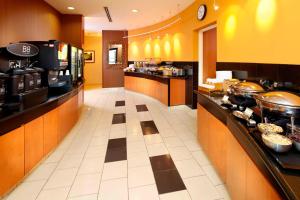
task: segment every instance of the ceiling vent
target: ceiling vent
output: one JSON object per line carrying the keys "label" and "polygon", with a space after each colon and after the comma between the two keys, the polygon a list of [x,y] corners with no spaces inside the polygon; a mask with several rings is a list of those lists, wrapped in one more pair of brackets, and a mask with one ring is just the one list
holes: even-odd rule
{"label": "ceiling vent", "polygon": [[109,22],[112,22],[112,20],[108,7],[104,7],[104,9],[105,11]]}

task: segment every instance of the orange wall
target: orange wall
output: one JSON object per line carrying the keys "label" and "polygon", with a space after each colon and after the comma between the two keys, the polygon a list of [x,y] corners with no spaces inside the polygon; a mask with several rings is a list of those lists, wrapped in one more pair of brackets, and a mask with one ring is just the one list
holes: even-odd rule
{"label": "orange wall", "polygon": [[[129,60],[143,60],[150,57],[159,57],[163,60],[184,61],[198,61],[197,53],[198,37],[197,32],[199,29],[217,21],[218,32],[217,35],[218,43],[217,60],[220,62],[246,62],[271,63],[300,64],[299,50],[300,46],[300,29],[298,26],[300,23],[300,16],[299,12],[300,4],[300,0],[277,1],[279,0],[217,0],[221,8],[217,12],[213,10],[212,5],[213,1],[209,0],[196,0],[195,3],[177,16],[171,19],[153,26],[131,31],[129,31],[129,35],[140,33],[161,27],[179,16],[182,20],[176,24],[167,29],[151,35],[153,39],[149,40],[150,36],[131,38],[129,40]],[[197,9],[201,3],[205,3],[208,7],[208,12],[204,21],[197,21]],[[160,39],[155,38],[160,35]]]}
{"label": "orange wall", "polygon": [[87,63],[85,64],[84,73],[86,81],[86,85],[102,85],[102,37],[100,36],[85,36],[84,41],[84,49],[87,50],[94,50],[95,52],[95,63]]}
{"label": "orange wall", "polygon": [[[168,28],[159,32],[151,34],[152,39],[150,39],[150,35],[146,36],[137,37],[129,38],[129,60],[145,60],[145,58],[161,58],[162,60],[183,61],[190,61],[197,60],[197,41],[198,34],[194,30],[198,28],[206,26],[212,23],[216,20],[216,12],[211,12],[212,6],[209,2],[212,0],[201,0],[200,2],[207,4],[209,11],[204,21],[198,21],[196,17],[198,6],[201,4],[197,1],[184,11],[178,15],[168,20],[158,24],[140,29],[129,31],[129,35],[137,34],[153,30],[159,28],[172,22],[180,17],[181,19],[180,21]],[[158,40],[157,36],[161,37]]]}
{"label": "orange wall", "polygon": [[300,64],[300,58],[299,54],[300,50],[300,15],[299,11],[300,5],[300,0],[250,0],[246,1],[236,0],[230,0],[230,6],[226,0],[223,0],[221,7],[222,7],[218,23],[218,41],[220,41],[218,47],[218,61],[225,61],[249,62],[272,63],[295,64]]}

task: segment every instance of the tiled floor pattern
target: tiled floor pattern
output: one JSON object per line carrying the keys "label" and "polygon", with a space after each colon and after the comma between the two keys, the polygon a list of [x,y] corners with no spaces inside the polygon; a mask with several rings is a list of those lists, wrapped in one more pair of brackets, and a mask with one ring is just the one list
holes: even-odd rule
{"label": "tiled floor pattern", "polygon": [[98,199],[105,200],[121,200],[125,199],[136,200],[174,200],[229,199],[226,189],[197,142],[196,135],[196,112],[185,106],[168,108],[157,101],[146,96],[131,92],[125,91],[121,87],[112,89],[93,89],[85,92],[85,106],[80,120],[56,150],[51,154],[11,193],[4,199],[11,200],[41,200],[45,199],[58,200],[94,200]]}

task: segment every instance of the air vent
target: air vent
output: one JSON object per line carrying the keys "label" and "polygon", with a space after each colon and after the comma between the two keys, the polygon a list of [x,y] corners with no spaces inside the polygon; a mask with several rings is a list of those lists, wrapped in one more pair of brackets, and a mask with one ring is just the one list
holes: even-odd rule
{"label": "air vent", "polygon": [[104,9],[105,11],[109,22],[112,22],[112,20],[108,7],[104,7]]}

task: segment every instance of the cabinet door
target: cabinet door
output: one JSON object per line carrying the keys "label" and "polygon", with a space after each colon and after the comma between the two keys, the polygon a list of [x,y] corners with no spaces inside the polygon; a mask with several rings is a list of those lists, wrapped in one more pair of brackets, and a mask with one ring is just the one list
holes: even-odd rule
{"label": "cabinet door", "polygon": [[26,124],[25,125],[25,173],[27,173],[43,158],[44,154],[44,136],[43,129],[44,131],[43,124],[43,117],[40,117]]}
{"label": "cabinet door", "polygon": [[78,95],[78,107],[80,113],[81,111],[81,109],[84,103],[84,92],[83,87],[82,87],[79,92]]}
{"label": "cabinet door", "polygon": [[44,115],[44,154],[46,155],[56,147],[58,143],[58,109],[55,109],[51,111]]}
{"label": "cabinet door", "polygon": [[172,106],[175,105],[183,105],[185,104],[186,88],[186,82],[185,80],[175,79],[171,79],[170,82],[170,103]]}
{"label": "cabinet door", "polygon": [[7,192],[21,180],[24,176],[24,127],[21,127],[0,137],[0,174],[0,197]]}
{"label": "cabinet door", "polygon": [[208,144],[209,124],[209,114],[206,110],[205,108],[198,104],[197,114],[198,134],[198,140],[201,145],[203,150],[207,153],[208,151]]}
{"label": "cabinet door", "polygon": [[255,199],[274,200],[279,200],[281,199],[279,195],[273,187],[269,182],[262,174],[250,158],[248,158],[247,163],[247,172],[246,193],[246,199],[249,200]]}
{"label": "cabinet door", "polygon": [[227,164],[226,166],[227,145],[227,137],[230,133],[231,134],[226,126],[220,121],[211,114],[209,113],[208,121],[209,120],[208,128],[209,126],[208,139],[208,151],[209,157],[211,161],[216,169],[220,177],[223,182],[226,182],[226,172]]}
{"label": "cabinet door", "polygon": [[164,104],[168,106],[168,100],[169,96],[168,91],[168,86],[169,88],[168,84],[162,84],[161,82],[160,86],[160,90],[161,94],[160,97],[160,101]]}
{"label": "cabinet door", "polygon": [[227,162],[226,184],[230,194],[231,198],[235,200],[244,200],[246,196],[246,173],[247,157],[246,153],[231,133],[228,135]]}

